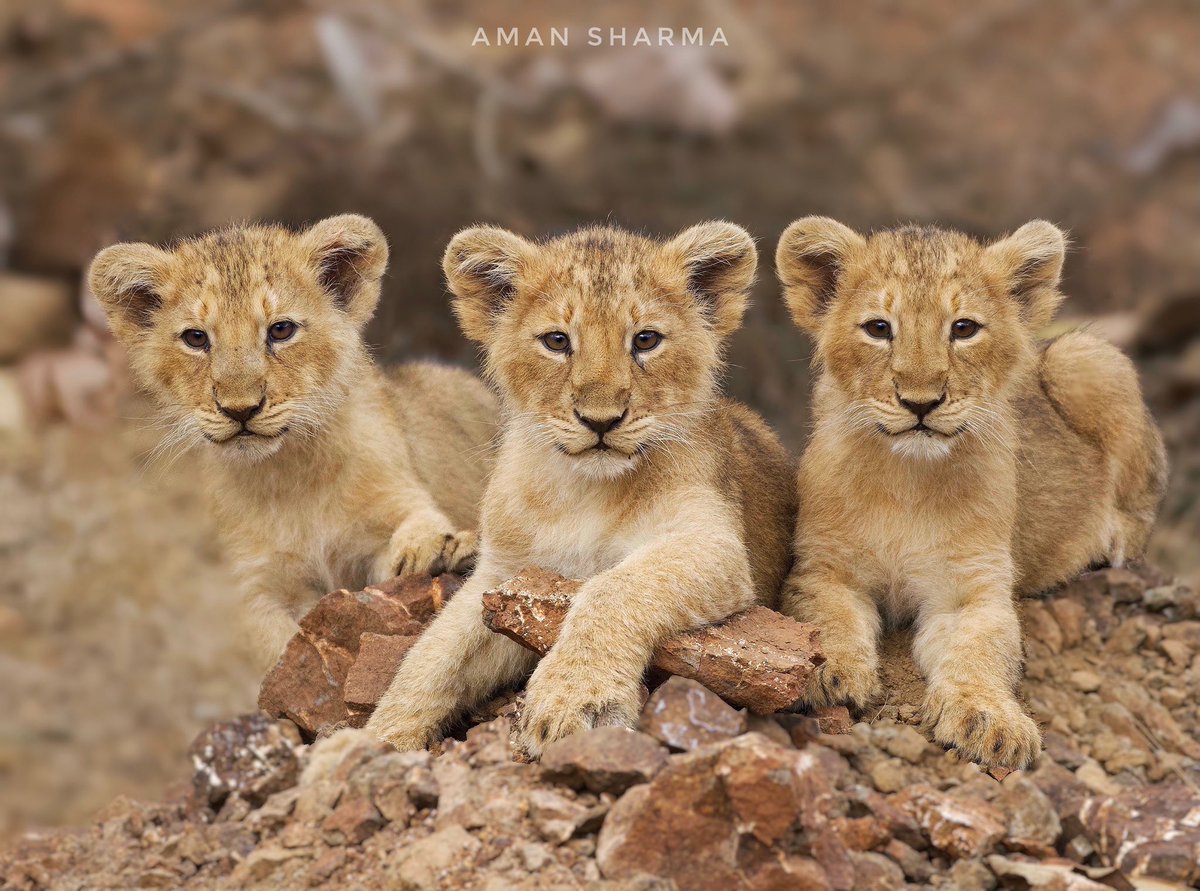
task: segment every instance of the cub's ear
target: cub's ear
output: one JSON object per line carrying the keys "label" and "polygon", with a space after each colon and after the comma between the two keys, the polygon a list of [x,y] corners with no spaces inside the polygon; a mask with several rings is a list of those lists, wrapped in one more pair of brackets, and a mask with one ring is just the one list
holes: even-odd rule
{"label": "cub's ear", "polygon": [[361,215],[345,214],[321,220],[299,235],[300,242],[317,272],[319,282],[337,306],[341,309],[361,328],[372,318],[379,300],[381,279],[386,269],[389,251],[385,235],[375,222]]}
{"label": "cub's ear", "polygon": [[783,287],[785,300],[794,322],[800,328],[813,333],[819,329],[824,315],[835,298],[840,278],[849,259],[867,243],[864,237],[848,227],[828,217],[810,216],[792,222],[780,237],[776,254],[776,273]]}
{"label": "cub's ear", "polygon": [[161,289],[173,261],[171,253],[145,243],[121,243],[109,247],[98,253],[91,263],[88,273],[88,285],[104,310],[114,334],[123,341],[133,340],[139,332],[152,326],[156,312],[163,304]]}
{"label": "cub's ear", "polygon": [[1064,296],[1058,289],[1067,245],[1066,236],[1058,227],[1044,220],[1035,220],[1024,225],[1011,235],[996,242],[986,248],[985,255],[998,275],[1007,282],[1011,294],[1021,307],[1021,313],[1026,325],[1035,330],[1049,325]]}
{"label": "cub's ear", "polygon": [[461,230],[449,243],[443,257],[443,268],[448,285],[454,296],[452,307],[463,333],[472,340],[485,345],[491,338],[496,319],[504,312],[515,293],[518,276],[537,249],[533,243],[503,228],[492,226],[479,226]]}
{"label": "cub's ear", "polygon": [[686,269],[688,290],[704,308],[718,336],[727,336],[739,328],[748,302],[748,293],[753,283],[757,264],[757,252],[753,239],[745,229],[726,221],[712,221],[696,225],[681,232],[665,245],[665,252]]}

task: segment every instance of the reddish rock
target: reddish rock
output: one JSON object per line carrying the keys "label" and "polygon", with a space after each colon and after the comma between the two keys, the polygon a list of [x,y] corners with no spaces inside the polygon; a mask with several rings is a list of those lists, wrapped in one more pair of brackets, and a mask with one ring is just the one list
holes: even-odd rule
{"label": "reddish rock", "polygon": [[855,818],[839,817],[830,821],[831,827],[849,851],[868,851],[883,847],[891,838],[891,834],[885,825],[872,815]]}
{"label": "reddish rock", "polygon": [[1005,834],[1006,828],[1002,814],[994,807],[982,800],[954,798],[927,785],[920,783],[894,796],[895,802],[912,816],[928,836],[933,846],[955,859],[977,858],[986,855]]}
{"label": "reddish rock", "polygon": [[[651,783],[635,786],[613,805],[597,839],[596,858],[603,877],[611,879],[633,878],[642,873],[673,880],[680,888],[719,889],[787,886],[771,864],[781,858],[776,846],[806,813],[814,817],[822,811],[829,788],[817,777],[812,757],[752,734],[675,758]],[[807,863],[793,867],[798,879],[794,887],[820,887],[821,874]]]}
{"label": "reddish rock", "polygon": [[639,725],[641,730],[676,750],[692,750],[711,743],[730,739],[746,732],[747,726],[746,715],[730,706],[714,693],[695,681],[673,676],[652,694],[643,710]]}
{"label": "reddish rock", "polygon": [[385,824],[385,820],[369,798],[358,796],[344,796],[332,813],[322,823],[323,838],[328,845],[359,845],[376,832]]}
{"label": "reddish rock", "polygon": [[373,709],[387,689],[395,675],[405,654],[418,639],[418,635],[387,635],[368,632],[361,635],[358,654],[346,677],[343,696],[345,703],[354,709]]}
{"label": "reddish rock", "polygon": [[850,732],[854,722],[847,707],[843,705],[820,707],[814,710],[814,716],[822,733],[831,734],[845,734]]}
{"label": "reddish rock", "polygon": [[1166,783],[1155,786],[1138,788],[1110,797],[1087,799],[1080,808],[1080,818],[1085,834],[1103,860],[1132,876],[1144,876],[1187,885],[1200,882],[1200,795],[1181,783]]}
{"label": "reddish rock", "polygon": [[[769,714],[789,708],[801,698],[810,673],[824,660],[819,651],[816,626],[797,622],[764,607],[754,607],[723,622],[674,637],[655,650],[651,665],[667,673],[694,679],[736,705],[743,706],[758,714]],[[557,638],[573,595],[582,584],[533,567],[483,595],[484,622],[492,629],[544,656]]]}
{"label": "reddish rock", "polygon": [[298,748],[301,744],[300,735],[291,723],[273,720],[262,714],[252,714],[216,724],[200,734],[188,751],[193,765],[193,787],[196,801],[217,811],[232,794],[254,806],[261,805],[273,794],[294,785],[299,773]]}
{"label": "reddish rock", "polygon": [[[301,620],[299,633],[291,639],[280,660],[264,679],[259,698],[259,707],[273,716],[289,718],[312,737],[349,723],[362,723],[371,708],[364,703],[353,711],[347,705],[343,688],[359,653],[363,635],[411,636],[419,633],[421,629],[461,584],[460,576],[446,574],[433,578],[415,575],[401,577],[355,592],[340,590],[323,597]],[[371,664],[364,667],[357,680],[356,696],[365,700],[379,683],[380,663],[386,655],[377,643],[371,654]]]}
{"label": "reddish rock", "polygon": [[573,735],[548,746],[541,759],[543,773],[548,779],[574,788],[619,795],[634,785],[650,781],[667,764],[667,752],[658,740],[646,734],[619,727],[603,727],[585,733]]}

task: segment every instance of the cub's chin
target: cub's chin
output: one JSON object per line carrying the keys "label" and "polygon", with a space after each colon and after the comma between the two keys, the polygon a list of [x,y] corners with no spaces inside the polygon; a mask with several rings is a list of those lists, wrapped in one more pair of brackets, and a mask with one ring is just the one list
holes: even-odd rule
{"label": "cub's chin", "polygon": [[640,454],[636,453],[629,455],[612,448],[601,450],[593,447],[583,452],[572,455],[568,454],[564,456],[572,471],[590,479],[614,479],[632,471],[640,461]]}
{"label": "cub's chin", "polygon": [[932,431],[918,430],[892,436],[891,450],[893,454],[906,458],[917,460],[937,461],[947,458],[952,450],[952,438]]}
{"label": "cub's chin", "polygon": [[251,464],[260,462],[274,455],[282,447],[286,432],[282,431],[276,435],[270,436],[256,434],[250,435],[236,435],[223,441],[211,443],[211,447],[219,457],[232,463]]}

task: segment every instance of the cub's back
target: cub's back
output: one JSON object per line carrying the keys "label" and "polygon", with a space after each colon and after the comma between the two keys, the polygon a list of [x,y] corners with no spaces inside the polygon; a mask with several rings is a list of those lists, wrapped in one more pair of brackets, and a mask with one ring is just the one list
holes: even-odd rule
{"label": "cub's back", "polygon": [[406,444],[416,472],[452,520],[464,527],[477,526],[479,506],[493,462],[493,440],[498,430],[498,407],[496,397],[480,379],[464,370],[432,362],[412,362],[386,369],[388,394],[398,413],[401,431],[419,431],[422,435],[406,437]]}
{"label": "cub's back", "polygon": [[775,607],[782,584],[791,567],[793,539],[797,508],[796,477],[791,457],[774,432],[758,414],[739,402],[721,398],[713,413],[715,419],[709,429],[717,455],[718,488],[726,492],[740,511],[753,581],[758,602]]}

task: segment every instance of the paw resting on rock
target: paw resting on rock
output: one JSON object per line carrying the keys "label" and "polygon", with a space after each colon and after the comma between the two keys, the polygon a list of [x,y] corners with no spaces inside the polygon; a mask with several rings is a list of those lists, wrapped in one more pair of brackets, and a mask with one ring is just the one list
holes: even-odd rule
{"label": "paw resting on rock", "polygon": [[1015,697],[992,693],[933,689],[927,696],[922,708],[922,726],[942,745],[955,748],[964,756],[983,765],[1019,769],[1027,768],[1039,753],[1041,746],[1040,732],[1036,724],[1024,711]]}
{"label": "paw resting on rock", "polygon": [[467,572],[473,567],[478,545],[477,533],[473,530],[449,531],[436,527],[411,527],[406,524],[400,527],[392,537],[388,550],[376,564],[374,582],[406,574],[425,574],[436,575],[446,572]]}
{"label": "paw resting on rock", "polygon": [[605,676],[594,670],[572,668],[555,659],[552,651],[542,662],[530,679],[517,733],[517,747],[529,758],[538,758],[546,746],[560,739],[601,726],[636,726],[641,706],[640,673],[628,679]]}

